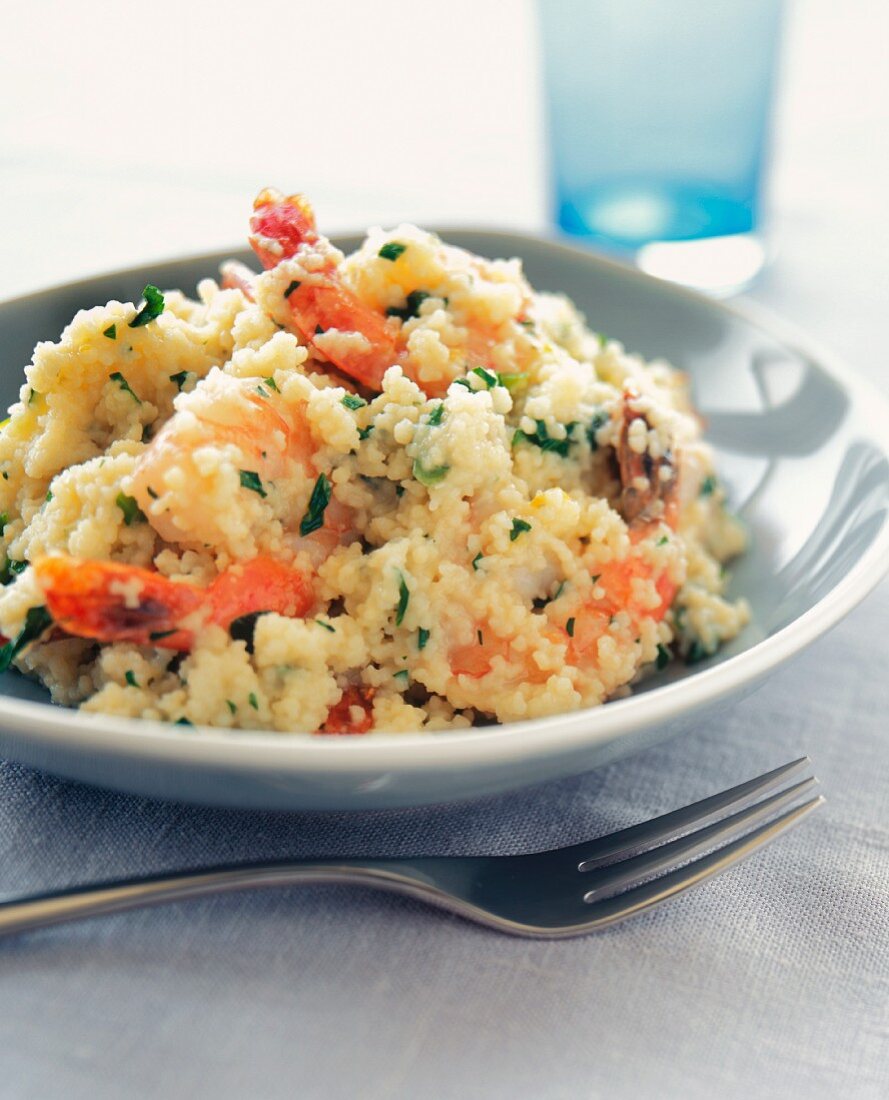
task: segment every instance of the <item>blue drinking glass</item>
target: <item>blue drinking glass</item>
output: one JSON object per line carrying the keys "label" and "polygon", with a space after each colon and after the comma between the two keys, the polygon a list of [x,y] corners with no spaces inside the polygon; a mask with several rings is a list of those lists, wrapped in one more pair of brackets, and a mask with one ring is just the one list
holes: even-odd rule
{"label": "blue drinking glass", "polygon": [[719,293],[730,293],[749,283],[765,259],[762,230],[763,187],[770,114],[782,17],[782,0],[540,0],[554,217],[561,230],[598,247],[628,255],[650,272]]}

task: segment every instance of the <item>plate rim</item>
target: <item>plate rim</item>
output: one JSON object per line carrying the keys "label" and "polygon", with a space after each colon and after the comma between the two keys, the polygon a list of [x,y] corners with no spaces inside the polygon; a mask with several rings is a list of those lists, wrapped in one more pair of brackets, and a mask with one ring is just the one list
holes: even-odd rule
{"label": "plate rim", "polygon": [[[185,728],[158,721],[99,714],[0,695],[0,729],[38,743],[130,759],[137,758],[175,766],[232,770],[255,775],[266,773],[312,775],[388,770],[406,774],[442,769],[500,766],[589,749],[640,729],[669,721],[699,710],[756,683],[836,625],[870,593],[889,570],[889,519],[885,519],[871,544],[849,573],[810,609],[772,635],[718,665],[637,695],[582,710],[477,729],[412,733],[379,732],[368,738],[326,737],[298,731],[284,733],[199,726]],[[889,401],[875,385],[801,329],[757,303],[715,300],[684,286],[657,279],[625,263],[546,234],[477,225],[432,227],[439,235],[476,234],[520,246],[531,242],[670,296],[684,298],[724,316],[748,324],[814,361],[844,388],[857,414],[884,427],[889,440]],[[98,273],[3,300],[0,305],[13,307],[34,299],[73,290],[95,279],[129,277],[152,266],[206,263],[209,272],[220,257],[243,250],[236,248],[153,260],[137,266]],[[359,230],[338,232],[331,241],[365,235]]]}

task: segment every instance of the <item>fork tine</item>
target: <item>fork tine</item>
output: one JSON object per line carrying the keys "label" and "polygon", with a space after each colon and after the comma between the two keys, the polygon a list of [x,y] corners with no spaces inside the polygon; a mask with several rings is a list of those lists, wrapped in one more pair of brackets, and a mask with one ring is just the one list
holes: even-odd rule
{"label": "fork tine", "polygon": [[689,864],[618,895],[588,905],[591,920],[575,926],[570,932],[566,930],[565,935],[578,934],[599,929],[654,907],[687,890],[737,863],[800,822],[811,812],[825,802],[823,796],[819,795],[740,838]]}
{"label": "fork tine", "polygon": [[814,777],[802,781],[783,791],[779,792],[748,808],[719,821],[658,847],[591,873],[590,887],[584,900],[597,900],[604,895],[627,889],[638,884],[642,880],[673,868],[682,860],[691,859],[707,851],[720,842],[738,836],[811,791],[819,782]]}
{"label": "fork tine", "polygon": [[652,847],[723,815],[725,811],[739,808],[771,790],[810,766],[810,757],[805,756],[751,780],[682,808],[592,841],[565,848],[563,852],[584,856],[579,865],[581,871],[591,870],[602,862],[634,853],[639,850]]}

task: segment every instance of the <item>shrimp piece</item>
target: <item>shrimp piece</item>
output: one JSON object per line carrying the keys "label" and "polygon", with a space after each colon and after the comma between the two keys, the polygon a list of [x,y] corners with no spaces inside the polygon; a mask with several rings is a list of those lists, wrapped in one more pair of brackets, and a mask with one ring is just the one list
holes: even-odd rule
{"label": "shrimp piece", "polygon": [[652,425],[647,415],[638,405],[639,395],[628,389],[623,398],[621,430],[616,450],[621,488],[618,510],[632,530],[646,529],[661,518],[674,530],[678,522],[679,498],[679,476],[671,444],[661,445],[652,453],[650,435]]}
{"label": "shrimp piece", "polygon": [[256,479],[256,491],[265,494],[268,483],[300,471],[314,479],[314,447],[303,403],[287,403],[258,378],[236,378],[214,368],[191,393],[177,396],[175,414],[167,421],[137,461],[133,472],[131,493],[155,530],[167,542],[225,543],[219,504],[211,479],[216,475],[218,463],[205,463],[206,448],[232,448],[244,477]]}
{"label": "shrimp piece", "polygon": [[324,734],[362,734],[368,732],[373,724],[372,710],[373,688],[351,686],[345,689],[341,698],[329,711],[326,720],[317,732]]}
{"label": "shrimp piece", "polygon": [[34,575],[46,599],[46,607],[56,624],[70,635],[105,642],[124,641],[184,652],[191,650],[198,630],[210,624],[227,629],[236,618],[259,612],[274,612],[289,617],[305,617],[314,600],[310,579],[301,571],[269,557],[260,557],[238,564],[218,576],[205,588],[186,582],[173,581],[154,571],[117,562],[82,560],[60,555],[38,558],[33,564]]}
{"label": "shrimp piece", "polygon": [[[312,281],[302,282],[289,293],[288,300],[294,325],[307,344],[330,360],[336,368],[374,392],[381,391],[383,374],[394,364],[407,368],[407,353],[400,343],[393,323],[363,302],[341,282],[332,258],[320,270],[312,264]],[[250,243],[265,268],[271,269],[281,262],[311,249],[321,240],[315,226],[314,212],[307,199],[300,195],[285,196],[273,189],[265,189],[257,196],[251,221]],[[364,339],[349,342],[335,351],[315,347],[315,336],[331,329],[357,334]]]}

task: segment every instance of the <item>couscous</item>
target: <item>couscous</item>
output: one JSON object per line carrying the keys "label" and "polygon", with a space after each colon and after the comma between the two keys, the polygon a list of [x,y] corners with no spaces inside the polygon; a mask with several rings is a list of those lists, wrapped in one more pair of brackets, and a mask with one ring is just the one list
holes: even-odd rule
{"label": "couscous", "polygon": [[589,328],[567,298],[532,291],[517,260],[483,260],[411,225],[371,230],[360,250],[346,257],[319,234],[307,200],[264,190],[255,202],[250,239],[264,272],[233,263],[199,285],[197,299],[147,286],[142,304],[114,302],[78,313],[57,342],[39,344],[0,438],[3,586],[0,592],[1,663],[41,679],[58,703],[106,713],[198,725],[322,733],[432,730],[525,719],[599,704],[623,693],[647,670],[708,655],[746,623],[746,604],[724,598],[725,562],[744,548],[743,529],[730,514],[682,374],[662,361],[645,362]]}

